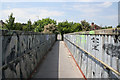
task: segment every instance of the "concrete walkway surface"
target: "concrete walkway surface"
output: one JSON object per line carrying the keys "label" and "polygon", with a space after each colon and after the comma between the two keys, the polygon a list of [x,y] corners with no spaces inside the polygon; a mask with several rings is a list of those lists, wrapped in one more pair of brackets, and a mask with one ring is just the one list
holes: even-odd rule
{"label": "concrete walkway surface", "polygon": [[57,41],[49,52],[46,57],[40,65],[36,72],[34,74],[32,78],[83,78],[82,74],[81,73],[75,63],[68,50],[64,44],[64,42],[62,41]]}

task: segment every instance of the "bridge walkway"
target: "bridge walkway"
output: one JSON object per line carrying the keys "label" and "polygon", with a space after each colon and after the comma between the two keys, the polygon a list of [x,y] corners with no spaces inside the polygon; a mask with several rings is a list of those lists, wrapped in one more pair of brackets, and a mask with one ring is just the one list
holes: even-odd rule
{"label": "bridge walkway", "polygon": [[32,77],[33,78],[83,78],[82,74],[81,73],[76,65],[76,64],[70,54],[68,50],[64,44],[64,42],[62,41],[57,41],[49,52],[46,56],[45,58],[40,65]]}

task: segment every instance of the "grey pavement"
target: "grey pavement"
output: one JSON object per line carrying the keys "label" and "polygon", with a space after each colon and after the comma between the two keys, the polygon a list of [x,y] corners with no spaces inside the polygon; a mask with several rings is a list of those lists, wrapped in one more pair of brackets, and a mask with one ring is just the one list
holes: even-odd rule
{"label": "grey pavement", "polygon": [[51,50],[47,55],[43,61],[40,65],[39,67],[34,74],[32,78],[83,78],[82,74],[81,73],[76,65],[74,61],[70,55],[70,53],[69,53],[67,48],[65,46],[63,41],[57,41],[54,45]]}

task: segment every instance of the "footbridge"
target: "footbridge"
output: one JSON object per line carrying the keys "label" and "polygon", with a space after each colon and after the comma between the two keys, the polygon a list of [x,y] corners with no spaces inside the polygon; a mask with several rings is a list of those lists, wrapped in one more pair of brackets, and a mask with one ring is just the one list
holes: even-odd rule
{"label": "footbridge", "polygon": [[120,79],[120,35],[119,30],[109,29],[105,30],[98,30],[92,31],[80,32],[65,34],[63,36],[63,40],[62,42],[61,37],[62,36],[53,34],[37,33],[33,32],[13,31],[1,30],[0,33],[0,78],[4,80],[5,79],[21,79],[19,80],[25,79],[29,79],[27,80],[34,79],[63,79],[67,78],[70,79],[81,79],[85,80],[95,78],[113,79],[118,80]]}

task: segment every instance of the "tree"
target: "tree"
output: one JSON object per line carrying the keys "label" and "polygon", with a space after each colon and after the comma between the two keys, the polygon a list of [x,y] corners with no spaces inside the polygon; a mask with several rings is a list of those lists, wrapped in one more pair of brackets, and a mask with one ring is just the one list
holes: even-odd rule
{"label": "tree", "polygon": [[82,25],[79,23],[75,23],[71,26],[72,32],[77,32],[82,31]]}
{"label": "tree", "polygon": [[42,32],[47,33],[53,33],[57,34],[58,33],[56,25],[52,23],[53,24],[49,24],[45,26],[44,27],[44,31]]}
{"label": "tree", "polygon": [[49,18],[44,18],[46,19],[39,20],[33,23],[34,27],[34,31],[36,32],[40,32],[44,31],[44,26],[49,25],[47,24],[52,24],[56,25],[56,21]]}
{"label": "tree", "polygon": [[62,34],[68,33],[72,32],[71,27],[73,24],[71,21],[70,24],[67,20],[64,22],[59,22],[58,25],[58,31]]}
{"label": "tree", "polygon": [[14,24],[15,18],[14,16],[13,18],[13,13],[11,13],[8,20],[5,21],[7,22],[6,26],[8,29],[9,30],[14,30],[15,28]]}
{"label": "tree", "polygon": [[22,24],[17,22],[17,23],[14,24],[15,28],[14,26],[14,30],[23,30],[23,28]]}
{"label": "tree", "polygon": [[39,32],[43,31],[43,27],[42,29],[39,24],[34,30],[34,32]]}
{"label": "tree", "polygon": [[108,29],[113,27],[111,26],[104,26],[106,27],[102,27],[102,29]]}
{"label": "tree", "polygon": [[90,25],[87,21],[86,23],[86,20],[82,20],[84,21],[81,21],[82,29],[86,31],[90,30]]}
{"label": "tree", "polygon": [[23,30],[26,31],[34,31],[34,26],[33,26],[31,21],[30,18],[27,22],[27,24],[23,24]]}
{"label": "tree", "polygon": [[58,25],[58,31],[62,34],[74,32],[77,32],[82,31],[82,25],[79,23],[75,23],[66,21],[64,22],[59,22]]}
{"label": "tree", "polygon": [[7,26],[6,28],[6,23],[4,23],[1,19],[0,22],[0,29],[2,30],[6,29],[4,30],[8,30]]}
{"label": "tree", "polygon": [[116,27],[119,28],[120,28],[120,24]]}
{"label": "tree", "polygon": [[33,27],[32,29],[32,23],[30,19],[27,21],[27,26],[26,24],[27,28],[27,31],[32,31]]}

